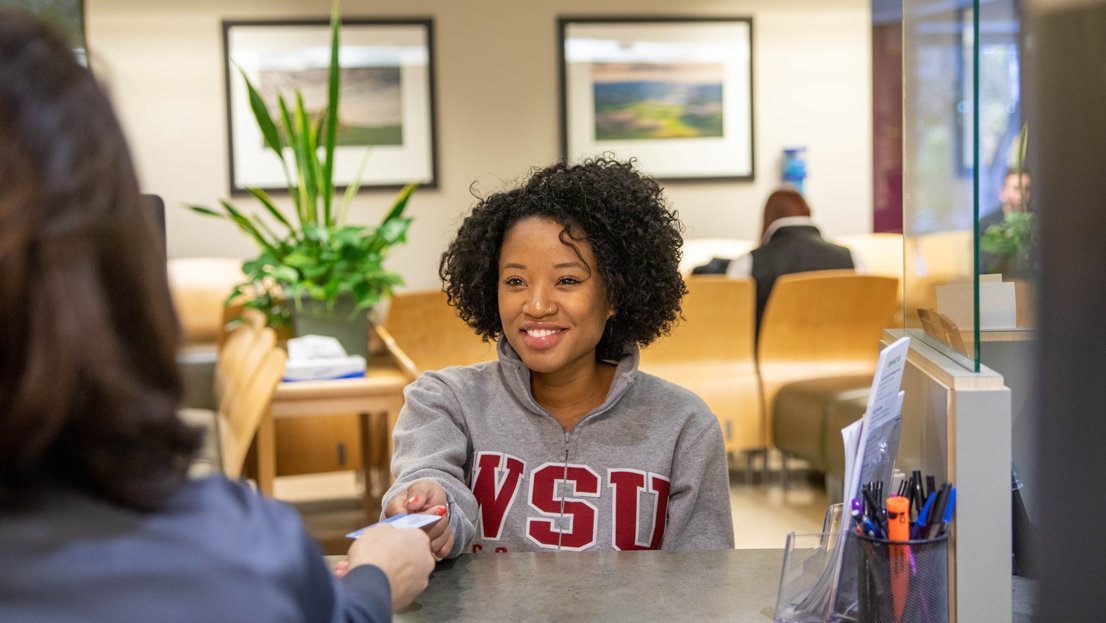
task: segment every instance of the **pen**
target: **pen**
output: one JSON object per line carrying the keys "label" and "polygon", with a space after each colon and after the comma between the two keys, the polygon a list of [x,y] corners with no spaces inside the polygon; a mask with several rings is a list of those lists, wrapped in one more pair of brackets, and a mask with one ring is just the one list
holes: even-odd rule
{"label": "pen", "polygon": [[927,521],[927,528],[923,538],[927,539],[934,538],[941,526],[941,522],[944,516],[947,506],[949,495],[952,487],[951,483],[946,481],[941,487],[930,511],[929,521]]}
{"label": "pen", "polygon": [[926,477],[926,485],[927,489],[926,496],[931,495],[936,492],[935,476],[930,475]]}
{"label": "pen", "polygon": [[927,498],[922,486],[922,474],[920,470],[914,471],[915,477],[915,489],[912,493],[915,500],[915,507],[919,514]]}
{"label": "pen", "polygon": [[956,488],[952,487],[949,496],[945,513],[939,530],[936,536],[940,536],[947,533],[950,526],[955,505],[956,495]]}
{"label": "pen", "polygon": [[877,529],[877,533],[883,534],[883,525],[880,514],[882,507],[878,502],[874,493],[870,489],[866,489],[862,492],[872,513],[869,516]]}
{"label": "pen", "polygon": [[851,504],[851,515],[856,527],[858,533],[866,536],[875,537],[871,523],[863,512],[863,504],[858,500],[854,498]]}
{"label": "pen", "polygon": [[912,539],[923,538],[923,532],[926,528],[926,523],[934,501],[936,497],[936,493],[930,493],[928,498],[918,515],[914,531],[912,534]]}
{"label": "pen", "polygon": [[851,502],[851,510],[850,515],[856,526],[859,529],[863,527],[862,519],[863,515],[862,510],[862,505],[860,501],[854,498]]}

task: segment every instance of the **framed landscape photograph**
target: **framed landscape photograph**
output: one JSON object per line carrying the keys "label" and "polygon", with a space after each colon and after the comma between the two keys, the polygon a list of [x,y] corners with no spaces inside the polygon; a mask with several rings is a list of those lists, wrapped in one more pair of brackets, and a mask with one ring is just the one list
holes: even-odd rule
{"label": "framed landscape photograph", "polygon": [[[431,20],[346,20],[341,25],[339,59],[341,70],[334,172],[335,187],[343,188],[354,180],[367,151],[371,150],[360,190],[401,188],[406,182],[421,181],[424,188],[437,186],[437,172],[433,57],[433,29]],[[307,112],[314,121],[326,106],[330,44],[328,19],[292,21],[227,21],[223,22],[226,79],[230,185],[231,194],[243,194],[248,186],[272,192],[287,192],[285,177],[279,158],[266,148],[252,112],[243,72],[248,76],[280,127],[278,96],[283,96],[290,109],[295,106],[295,91],[301,91]],[[286,147],[286,159],[294,162],[291,147]]]}
{"label": "framed landscape photograph", "polygon": [[572,163],[610,151],[620,160],[636,158],[642,170],[663,181],[750,181],[754,179],[753,135],[752,18],[693,18],[608,17],[602,18],[560,18],[560,52],[562,155]]}

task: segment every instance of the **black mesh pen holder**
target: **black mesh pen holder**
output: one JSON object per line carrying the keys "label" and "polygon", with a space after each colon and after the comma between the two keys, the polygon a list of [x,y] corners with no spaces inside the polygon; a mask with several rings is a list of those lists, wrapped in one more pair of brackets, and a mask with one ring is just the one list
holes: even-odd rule
{"label": "black mesh pen holder", "polygon": [[947,623],[949,618],[948,581],[948,534],[933,539],[895,542],[872,538],[850,531],[849,535],[856,554],[858,593],[858,623]]}

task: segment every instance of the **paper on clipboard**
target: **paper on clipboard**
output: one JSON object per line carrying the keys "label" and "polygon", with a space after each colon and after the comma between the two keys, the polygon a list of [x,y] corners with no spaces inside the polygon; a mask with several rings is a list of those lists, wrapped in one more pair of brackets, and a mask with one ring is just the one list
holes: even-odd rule
{"label": "paper on clipboard", "polygon": [[[861,419],[842,429],[845,454],[845,473],[844,500],[847,505],[857,494],[862,482],[890,479],[901,430],[901,411],[904,395],[900,388],[909,346],[909,337],[904,337],[881,351],[866,411]],[[846,518],[842,523],[830,560],[820,578],[805,596],[785,613],[789,620],[802,621],[828,621],[834,611],[856,609],[856,596],[854,592],[840,597],[852,602],[838,604],[840,586],[844,580],[852,586],[855,581],[855,571],[848,571],[854,575],[843,580],[842,567],[845,559],[848,540],[846,534],[852,523]]]}
{"label": "paper on clipboard", "polygon": [[[903,337],[881,351],[866,411],[859,423],[859,438],[855,423],[842,430],[846,453],[846,469],[843,499],[846,504],[858,497],[862,483],[876,480],[880,467],[885,466],[889,478],[898,447],[904,392],[900,391],[901,383],[909,348],[910,337]],[[840,575],[841,559],[840,554],[834,568],[834,577],[830,594],[830,605],[835,602]],[[839,543],[845,543],[846,533],[851,526],[850,522],[842,521],[839,536]],[[874,453],[884,453],[885,460],[865,461]]]}

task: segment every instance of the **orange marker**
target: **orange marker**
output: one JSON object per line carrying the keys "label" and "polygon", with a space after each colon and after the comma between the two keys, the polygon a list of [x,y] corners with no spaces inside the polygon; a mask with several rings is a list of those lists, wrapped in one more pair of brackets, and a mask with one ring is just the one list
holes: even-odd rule
{"label": "orange marker", "polygon": [[909,541],[909,500],[904,497],[891,497],[886,500],[888,532],[888,540],[893,541]]}
{"label": "orange marker", "polygon": [[[896,621],[901,620],[909,589],[909,546],[903,545],[891,545],[890,550],[891,580],[893,601]],[[891,497],[886,500],[888,532],[888,541],[909,541],[909,500],[904,497]]]}

